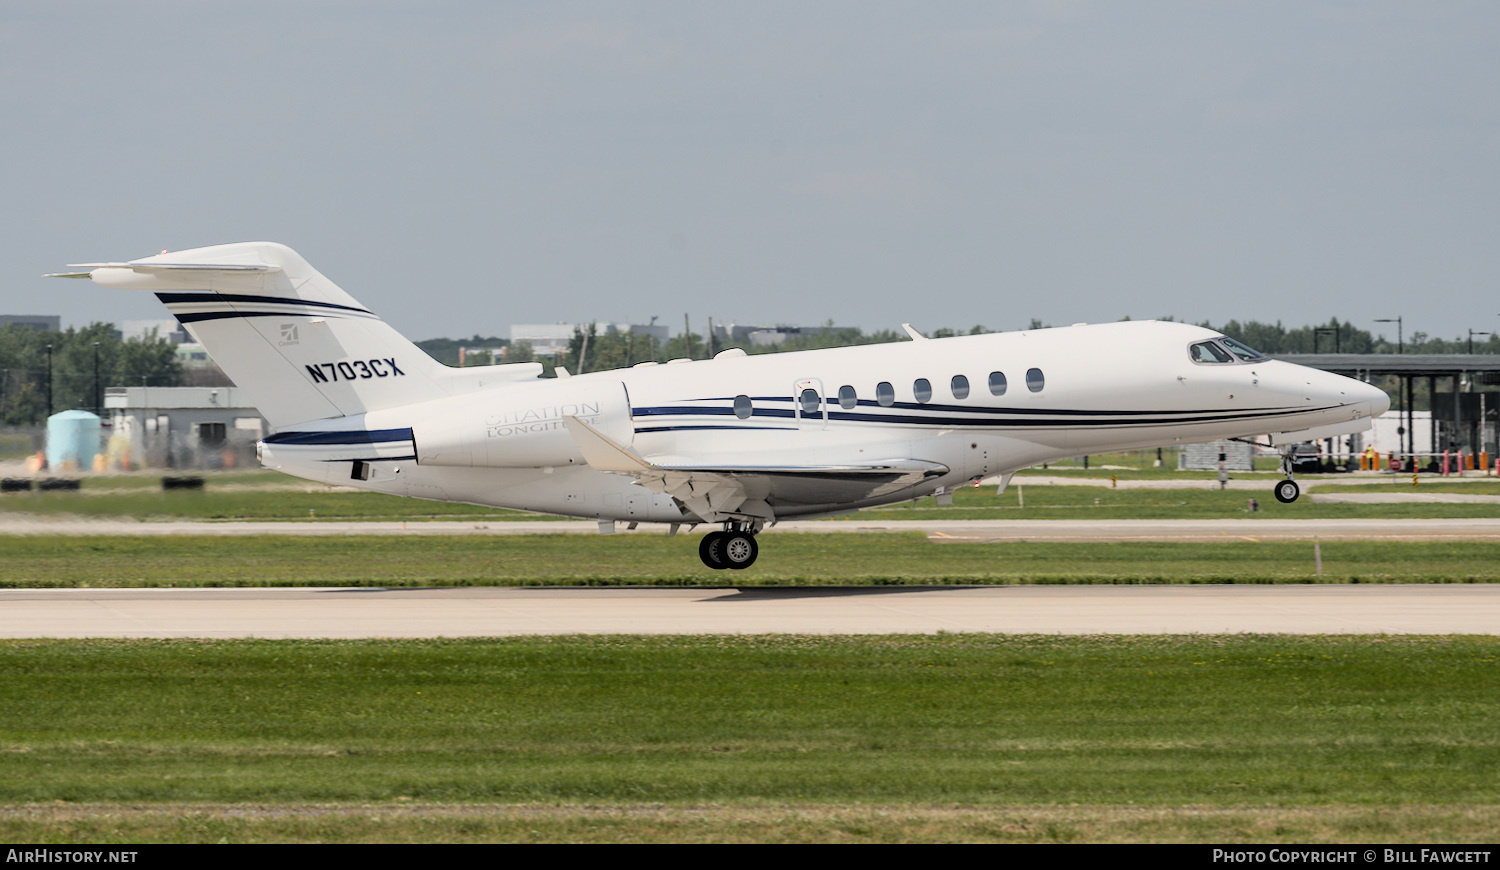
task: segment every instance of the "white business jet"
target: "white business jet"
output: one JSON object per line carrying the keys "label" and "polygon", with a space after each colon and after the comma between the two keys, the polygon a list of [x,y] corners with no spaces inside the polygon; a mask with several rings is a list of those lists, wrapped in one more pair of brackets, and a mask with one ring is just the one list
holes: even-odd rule
{"label": "white business jet", "polygon": [[[1123,322],[927,340],[909,326],[910,342],[752,356],[734,348],[702,361],[679,360],[542,380],[538,362],[455,369],[439,364],[286,247],[275,243],[241,243],[174,252],[121,263],[80,264],[57,277],[86,277],[103,286],[153,291],[253,401],[276,431],[257,445],[261,465],[308,479],[399,495],[593,518],[608,532],[616,522],[721,525],[700,542],[701,559],[712,568],[746,568],[757,559],[756,533],[784,518],[830,515],[934,494],[945,504],[958,486],[998,476],[1002,487],[1018,469],[1078,455],[1225,439],[1255,439],[1278,447],[1363,430],[1390,406],[1386,393],[1370,384],[1272,359],[1208,329],[1172,322]],[[1283,503],[1296,499],[1299,489],[1288,473],[1274,491]]]}

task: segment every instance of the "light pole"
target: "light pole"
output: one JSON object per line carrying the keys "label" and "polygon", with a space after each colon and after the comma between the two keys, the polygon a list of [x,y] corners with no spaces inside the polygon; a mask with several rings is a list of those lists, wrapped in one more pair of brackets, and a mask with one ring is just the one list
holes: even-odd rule
{"label": "light pole", "polygon": [[94,393],[95,403],[94,408],[97,415],[102,416],[102,400],[100,392],[99,363],[99,342],[93,342],[94,360]]}
{"label": "light pole", "polygon": [[1476,335],[1489,336],[1493,334],[1492,332],[1478,331],[1469,328],[1468,333],[1468,352],[1471,356],[1473,353],[1473,337]]}
{"label": "light pole", "polygon": [[1378,319],[1373,322],[1386,323],[1395,322],[1398,326],[1398,355],[1404,353],[1404,346],[1402,334],[1402,316],[1392,319]]}

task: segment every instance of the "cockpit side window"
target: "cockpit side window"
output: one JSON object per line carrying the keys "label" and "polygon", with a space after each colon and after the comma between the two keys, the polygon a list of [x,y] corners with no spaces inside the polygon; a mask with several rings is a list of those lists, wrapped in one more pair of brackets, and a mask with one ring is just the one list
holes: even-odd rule
{"label": "cockpit side window", "polygon": [[1265,355],[1232,338],[1220,337],[1216,340],[1242,361],[1257,361],[1267,359]]}
{"label": "cockpit side window", "polygon": [[1233,362],[1233,357],[1214,342],[1206,341],[1190,345],[1190,357],[1196,363],[1203,363],[1212,364]]}

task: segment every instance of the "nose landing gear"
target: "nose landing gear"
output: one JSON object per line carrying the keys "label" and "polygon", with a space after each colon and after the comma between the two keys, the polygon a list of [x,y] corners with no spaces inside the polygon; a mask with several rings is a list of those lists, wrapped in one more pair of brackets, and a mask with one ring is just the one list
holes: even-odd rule
{"label": "nose landing gear", "polygon": [[1274,489],[1274,493],[1277,500],[1282,503],[1287,504],[1294,502],[1300,494],[1300,488],[1293,478],[1292,467],[1293,456],[1291,446],[1282,451],[1281,470],[1286,475],[1286,479],[1277,483]]}
{"label": "nose landing gear", "polygon": [[699,550],[700,558],[707,567],[714,569],[744,569],[753,564],[758,556],[758,546],[755,536],[756,530],[752,524],[727,522],[724,530],[709,533],[701,540]]}

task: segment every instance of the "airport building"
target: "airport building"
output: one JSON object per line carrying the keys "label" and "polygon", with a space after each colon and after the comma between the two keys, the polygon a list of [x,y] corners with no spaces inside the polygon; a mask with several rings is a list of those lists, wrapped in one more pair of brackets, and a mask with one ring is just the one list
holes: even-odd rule
{"label": "airport building", "polygon": [[60,331],[60,315],[0,315],[0,326],[13,324],[30,328],[38,332],[53,331]]}
{"label": "airport building", "polygon": [[[1483,387],[1500,384],[1500,355],[1480,354],[1336,354],[1279,354],[1278,359],[1368,381],[1383,377],[1394,379],[1399,389],[1390,411],[1377,422],[1377,438],[1396,420],[1395,441],[1377,448],[1382,451],[1422,457],[1424,466],[1432,464],[1436,456],[1461,450],[1469,455],[1497,455],[1497,421],[1500,417],[1500,392],[1484,391]],[[1421,403],[1431,410],[1426,425],[1420,425],[1416,406]]]}
{"label": "airport building", "polygon": [[133,465],[161,468],[200,469],[255,467],[255,443],[271,431],[268,423],[240,389],[233,387],[147,387],[108,387],[105,396],[105,412],[111,420],[112,439],[124,437]]}
{"label": "airport building", "polygon": [[[510,343],[526,342],[530,344],[536,357],[553,357],[566,352],[576,330],[588,330],[589,323],[581,324],[559,322],[550,324],[513,324],[510,328]],[[666,343],[670,336],[669,329],[666,325],[650,324],[606,323],[596,322],[594,326],[598,335],[632,334],[652,338],[660,344]]]}

